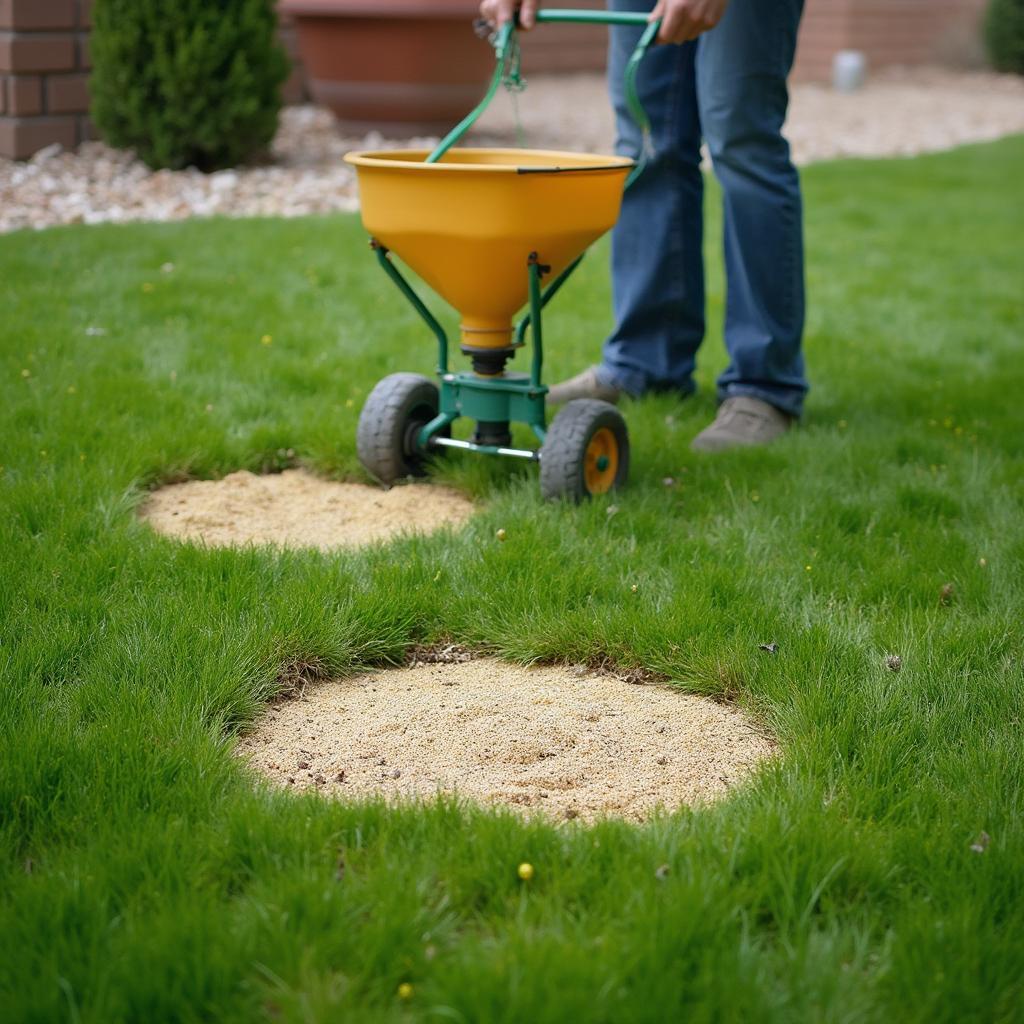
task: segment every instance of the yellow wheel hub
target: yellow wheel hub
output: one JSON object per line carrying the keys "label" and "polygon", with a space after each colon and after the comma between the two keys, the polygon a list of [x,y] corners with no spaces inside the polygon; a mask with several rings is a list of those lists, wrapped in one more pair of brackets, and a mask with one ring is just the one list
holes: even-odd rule
{"label": "yellow wheel hub", "polygon": [[587,446],[584,457],[584,478],[587,490],[591,494],[600,494],[608,492],[614,484],[617,476],[619,464],[619,444],[615,435],[609,428],[600,428],[594,433]]}

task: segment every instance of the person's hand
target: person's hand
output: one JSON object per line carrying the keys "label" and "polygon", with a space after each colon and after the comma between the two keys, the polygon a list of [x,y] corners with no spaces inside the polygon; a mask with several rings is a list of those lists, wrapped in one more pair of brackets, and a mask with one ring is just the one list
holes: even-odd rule
{"label": "person's hand", "polygon": [[696,38],[704,32],[716,26],[723,16],[728,0],[658,0],[648,20],[663,19],[657,42],[679,44]]}
{"label": "person's hand", "polygon": [[519,13],[519,27],[525,30],[532,28],[535,23],[535,16],[541,0],[482,0],[480,7],[480,15],[488,22],[498,28],[513,20],[517,9]]}

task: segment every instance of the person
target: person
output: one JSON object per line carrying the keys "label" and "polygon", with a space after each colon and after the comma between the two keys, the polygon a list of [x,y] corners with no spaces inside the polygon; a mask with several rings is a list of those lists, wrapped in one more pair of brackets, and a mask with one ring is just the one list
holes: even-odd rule
{"label": "person", "polygon": [[[696,355],[705,333],[701,145],[705,141],[722,191],[726,293],[724,338],[730,362],[716,383],[720,405],[715,420],[691,442],[694,450],[713,451],[774,441],[800,417],[807,388],[802,347],[805,303],[803,257],[802,201],[798,176],[782,131],[788,103],[787,77],[792,65],[804,0],[609,0],[611,10],[649,12],[649,19],[662,18],[658,42],[645,57],[638,74],[639,97],[652,125],[646,169],[624,196],[621,216],[612,233],[612,274],[615,326],[604,345],[602,362],[551,388],[548,401],[559,403],[586,397],[616,402],[623,394],[635,397],[651,392],[693,393]],[[623,73],[643,27],[612,26],[607,70],[617,129],[616,153],[638,158],[645,142],[627,107]],[[540,0],[482,0],[481,15],[499,27],[519,13],[520,27],[532,28]]]}

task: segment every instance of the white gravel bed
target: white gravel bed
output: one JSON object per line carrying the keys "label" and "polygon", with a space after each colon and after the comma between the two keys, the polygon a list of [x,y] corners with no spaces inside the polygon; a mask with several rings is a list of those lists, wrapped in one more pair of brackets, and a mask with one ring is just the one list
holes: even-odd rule
{"label": "white gravel bed", "polygon": [[[0,232],[78,223],[177,220],[192,216],[295,216],[358,209],[353,172],[340,159],[348,149],[393,146],[429,147],[434,139],[386,139],[376,132],[364,138],[343,137],[326,110],[306,106],[285,109],[267,162],[205,175],[196,170],[153,172],[130,154],[92,141],[71,152],[51,146],[27,162],[0,161]],[[1015,76],[930,70],[879,73],[857,94],[838,94],[825,85],[795,84],[787,130],[797,163],[841,157],[910,156],[1024,131],[1024,80]],[[512,98],[502,94],[482,120],[472,139],[475,144],[510,145],[609,152],[614,131],[602,75],[536,76],[517,100],[522,125],[518,127]]]}

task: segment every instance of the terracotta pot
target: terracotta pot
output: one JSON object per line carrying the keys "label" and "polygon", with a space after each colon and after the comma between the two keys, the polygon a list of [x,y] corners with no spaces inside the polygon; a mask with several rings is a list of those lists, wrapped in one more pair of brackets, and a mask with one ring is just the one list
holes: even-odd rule
{"label": "terracotta pot", "polygon": [[479,7],[478,0],[280,0],[279,9],[295,21],[298,43],[313,99],[331,109],[347,129],[361,131],[442,133],[455,124],[481,99],[494,66],[493,48],[475,35],[472,24]]}

